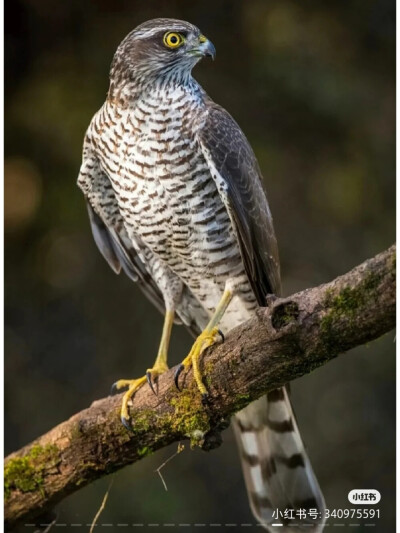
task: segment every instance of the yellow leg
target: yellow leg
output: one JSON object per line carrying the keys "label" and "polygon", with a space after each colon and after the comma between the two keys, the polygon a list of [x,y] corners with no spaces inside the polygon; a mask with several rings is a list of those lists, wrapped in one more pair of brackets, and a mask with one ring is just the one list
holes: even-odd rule
{"label": "yellow leg", "polygon": [[191,349],[187,357],[182,361],[175,374],[175,384],[179,390],[178,379],[182,371],[193,367],[194,378],[199,389],[204,398],[207,394],[207,390],[202,380],[201,373],[199,369],[199,360],[202,353],[205,349],[215,343],[219,333],[218,326],[223,316],[233,297],[233,293],[229,290],[225,290],[221,299],[219,302],[213,315],[206,327],[196,340]]}
{"label": "yellow leg", "polygon": [[153,384],[154,378],[165,372],[168,368],[167,359],[168,350],[174,318],[174,311],[166,311],[160,344],[156,360],[152,368],[147,369],[145,376],[137,379],[121,379],[114,383],[112,387],[112,393],[119,392],[121,389],[128,388],[123,397],[121,409],[121,420],[125,427],[130,428],[130,418],[128,405],[135,392],[147,382],[148,382],[153,392],[155,392]]}

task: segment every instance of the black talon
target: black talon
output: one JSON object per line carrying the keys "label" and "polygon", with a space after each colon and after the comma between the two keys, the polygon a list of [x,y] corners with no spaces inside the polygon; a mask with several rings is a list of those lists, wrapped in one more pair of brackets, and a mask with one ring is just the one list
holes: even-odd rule
{"label": "black talon", "polygon": [[210,402],[209,401],[209,394],[207,393],[203,393],[202,396],[202,405],[205,406],[209,406]]}
{"label": "black talon", "polygon": [[118,394],[124,390],[124,388],[117,388],[117,382],[115,382],[111,387],[110,392],[110,396],[112,396]]}
{"label": "black talon", "polygon": [[154,387],[152,379],[152,375],[150,371],[147,371],[146,374],[146,378],[149,385],[153,393],[157,396],[157,394]]}
{"label": "black talon", "polygon": [[174,379],[174,381],[175,385],[178,391],[181,392],[181,389],[180,389],[178,380],[180,375],[184,369],[184,365],[182,364],[181,363],[175,372]]}
{"label": "black talon", "polygon": [[133,431],[132,425],[130,424],[130,420],[125,418],[126,417],[121,416],[121,421],[125,428],[129,431]]}
{"label": "black talon", "polygon": [[218,332],[221,338],[221,342],[224,343],[225,341],[225,337],[223,333],[219,328],[218,331]]}

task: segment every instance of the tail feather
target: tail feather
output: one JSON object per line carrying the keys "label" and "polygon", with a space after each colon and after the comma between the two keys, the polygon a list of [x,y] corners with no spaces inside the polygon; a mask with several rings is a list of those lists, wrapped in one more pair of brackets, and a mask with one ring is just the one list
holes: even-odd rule
{"label": "tail feather", "polygon": [[[284,533],[306,530],[312,533],[319,533],[323,530],[325,502],[304,447],[290,402],[286,388],[280,388],[254,402],[234,416],[234,427],[239,446],[243,470],[252,510],[255,516],[268,531]],[[284,527],[272,527],[276,523],[284,524]],[[317,519],[312,518],[314,509],[317,514]],[[300,509],[307,512],[299,515]],[[277,517],[277,511],[281,513]]]}

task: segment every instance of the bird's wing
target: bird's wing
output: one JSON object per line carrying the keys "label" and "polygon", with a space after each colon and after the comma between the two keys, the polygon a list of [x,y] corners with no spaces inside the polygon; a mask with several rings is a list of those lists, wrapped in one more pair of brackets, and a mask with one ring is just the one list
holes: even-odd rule
{"label": "bird's wing", "polygon": [[233,118],[221,107],[211,101],[207,101],[208,111],[206,121],[199,134],[199,141],[220,194],[225,204],[234,227],[239,243],[242,257],[247,274],[259,305],[265,305],[266,294],[279,294],[281,289],[280,272],[277,244],[271,215],[263,187],[261,173],[254,154],[245,136]]}
{"label": "bird's wing", "polygon": [[141,289],[155,306],[163,313],[165,312],[164,300],[161,292],[133,245],[126,231],[112,186],[108,177],[102,170],[94,159],[84,160],[78,179],[78,184],[85,196],[93,235],[95,241],[101,253],[115,273],[119,274],[122,269],[129,278],[138,283]]}

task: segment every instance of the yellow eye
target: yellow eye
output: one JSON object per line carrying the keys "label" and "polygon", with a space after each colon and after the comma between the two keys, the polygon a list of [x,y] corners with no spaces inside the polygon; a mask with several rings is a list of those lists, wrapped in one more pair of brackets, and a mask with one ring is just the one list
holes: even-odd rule
{"label": "yellow eye", "polygon": [[169,48],[176,48],[183,44],[184,42],[184,38],[181,34],[173,32],[169,32],[164,35],[163,40],[164,44]]}

